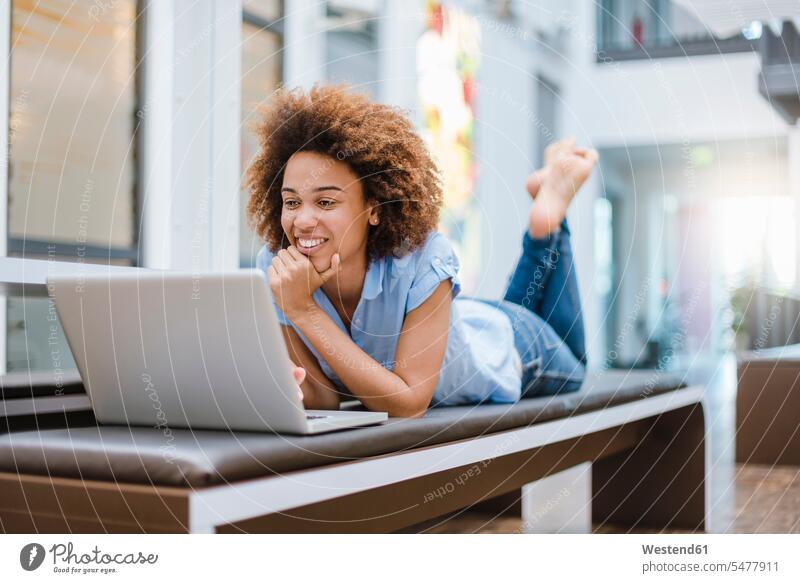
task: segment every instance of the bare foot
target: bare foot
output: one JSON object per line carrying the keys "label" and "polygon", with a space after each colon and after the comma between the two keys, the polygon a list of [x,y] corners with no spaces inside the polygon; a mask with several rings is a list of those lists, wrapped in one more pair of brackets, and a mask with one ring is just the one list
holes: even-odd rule
{"label": "bare foot", "polygon": [[547,168],[542,168],[529,175],[526,181],[526,188],[532,199],[535,199],[540,189],[542,184],[546,178],[547,172]]}
{"label": "bare foot", "polygon": [[529,232],[532,238],[545,238],[558,228],[565,216],[570,203],[591,172],[599,157],[595,150],[575,147],[575,139],[567,138],[548,146],[545,152],[545,168],[539,170],[528,177],[526,187],[534,201],[529,216]]}

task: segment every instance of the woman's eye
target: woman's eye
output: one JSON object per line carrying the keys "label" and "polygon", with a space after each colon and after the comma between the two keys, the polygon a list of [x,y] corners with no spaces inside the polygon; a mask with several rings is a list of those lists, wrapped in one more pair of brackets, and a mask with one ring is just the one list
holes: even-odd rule
{"label": "woman's eye", "polygon": [[332,207],[335,203],[335,201],[331,200],[322,200],[318,203],[324,208],[328,208]]}
{"label": "woman's eye", "polygon": [[286,200],[285,202],[284,200],[284,205],[286,208],[293,209],[298,205],[298,202],[294,200]]}

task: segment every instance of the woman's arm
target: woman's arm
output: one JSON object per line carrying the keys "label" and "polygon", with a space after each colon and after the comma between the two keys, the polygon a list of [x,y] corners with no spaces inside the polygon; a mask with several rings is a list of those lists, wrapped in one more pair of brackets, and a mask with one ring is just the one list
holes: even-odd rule
{"label": "woman's arm", "polygon": [[333,384],[321,368],[316,358],[308,348],[294,329],[290,326],[281,326],[287,348],[291,359],[295,365],[304,368],[306,372],[305,379],[300,385],[303,395],[304,406],[309,409],[338,409],[340,405],[340,397]]}
{"label": "woman's arm", "polygon": [[423,415],[429,405],[438,381],[447,343],[452,298],[450,280],[444,280],[429,298],[406,316],[397,346],[395,371],[391,372],[356,345],[315,302],[289,318],[323,357],[345,386],[369,409],[388,412],[392,417],[415,417]]}

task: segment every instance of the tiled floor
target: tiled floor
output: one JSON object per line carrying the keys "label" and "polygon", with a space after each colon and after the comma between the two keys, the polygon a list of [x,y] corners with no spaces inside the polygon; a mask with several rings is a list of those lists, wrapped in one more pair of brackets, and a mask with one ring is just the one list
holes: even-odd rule
{"label": "tiled floor", "polygon": [[[706,409],[710,459],[708,531],[718,533],[800,533],[800,467],[741,465],[734,464],[734,442],[736,366],[732,355],[711,362],[694,366],[686,380],[692,383],[703,383],[707,388]],[[461,515],[456,518],[445,519],[422,531],[432,533],[515,533],[521,530],[521,518],[496,518],[480,515]],[[633,532],[663,532],[644,529],[627,530],[604,525],[595,525],[595,532],[608,533]]]}
{"label": "tiled floor", "polygon": [[787,467],[743,466],[737,475],[736,480],[735,511],[730,532],[745,533],[800,533],[800,468]]}

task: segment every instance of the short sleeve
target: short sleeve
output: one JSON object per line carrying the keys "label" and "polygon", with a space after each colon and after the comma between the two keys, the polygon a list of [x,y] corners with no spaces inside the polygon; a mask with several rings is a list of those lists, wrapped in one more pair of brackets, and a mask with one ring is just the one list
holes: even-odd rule
{"label": "short sleeve", "polygon": [[[264,272],[268,276],[267,271],[272,261],[273,255],[265,245],[257,254],[256,263],[256,267]],[[291,326],[291,322],[286,317],[282,311],[274,301],[273,302],[278,320],[281,325],[287,326]]]}
{"label": "short sleeve", "polygon": [[452,295],[454,299],[460,291],[460,282],[458,278],[459,262],[450,242],[443,233],[435,232],[430,234],[421,250],[414,252],[419,254],[416,264],[416,271],[408,295],[406,306],[406,313],[417,308],[429,298],[442,281],[450,278],[452,282]]}

